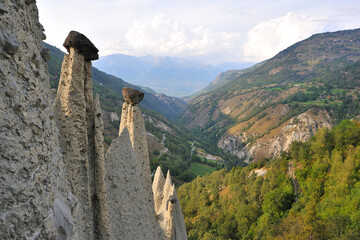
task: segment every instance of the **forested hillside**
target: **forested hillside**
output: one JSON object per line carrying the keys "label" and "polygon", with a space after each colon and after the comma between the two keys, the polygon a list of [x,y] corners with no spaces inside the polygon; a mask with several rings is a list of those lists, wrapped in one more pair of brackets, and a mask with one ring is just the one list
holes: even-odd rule
{"label": "forested hillside", "polygon": [[207,176],[196,178],[193,182],[182,185],[178,190],[178,194],[182,207],[188,232],[189,239],[206,239],[210,240],[221,239],[325,239],[360,239],[360,121],[343,120],[338,126],[331,130],[325,128],[320,130],[306,143],[293,142],[288,153],[282,153],[281,157],[268,162],[262,161],[243,168],[234,168],[229,172],[222,170]]}

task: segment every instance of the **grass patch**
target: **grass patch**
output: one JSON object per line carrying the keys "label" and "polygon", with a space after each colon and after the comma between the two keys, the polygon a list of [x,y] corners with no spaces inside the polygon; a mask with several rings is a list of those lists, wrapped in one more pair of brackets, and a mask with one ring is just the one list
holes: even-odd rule
{"label": "grass patch", "polygon": [[344,89],[334,89],[330,91],[334,94],[340,93],[338,94],[340,94],[344,92],[346,92],[346,90]]}
{"label": "grass patch", "polygon": [[270,88],[269,90],[274,91],[283,91],[283,89],[279,87],[272,87],[274,88]]}
{"label": "grass patch", "polygon": [[211,173],[216,170],[216,169],[205,164],[203,164],[196,162],[192,162],[191,164],[190,171],[196,175],[199,176],[203,176],[207,174],[207,173]]}

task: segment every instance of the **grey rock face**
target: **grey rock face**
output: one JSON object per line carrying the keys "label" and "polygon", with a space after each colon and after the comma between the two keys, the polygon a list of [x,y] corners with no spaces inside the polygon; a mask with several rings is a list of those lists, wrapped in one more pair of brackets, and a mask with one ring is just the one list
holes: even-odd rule
{"label": "grey rock face", "polygon": [[84,35],[80,33],[75,31],[71,31],[68,35],[63,45],[67,50],[70,54],[70,48],[73,48],[79,51],[79,53],[83,55],[85,58],[85,60],[96,60],[99,58],[98,54],[98,50],[90,40]]}
{"label": "grey rock face", "polygon": [[0,14],[3,14],[8,13],[8,6],[6,1],[2,1],[1,3],[0,1]]}
{"label": "grey rock face", "polygon": [[[106,170],[103,146],[103,125],[98,95],[93,101],[91,75],[91,60],[97,56],[97,49],[92,47],[89,40],[80,36],[81,41],[75,40],[67,45],[69,53],[64,58],[58,92],[54,106],[51,98],[49,78],[45,62],[48,58],[48,52],[43,49],[41,40],[45,38],[42,25],[38,21],[38,16],[35,0],[7,1],[0,3],[0,75],[0,235],[0,239],[70,239],[74,240],[103,239],[163,239],[162,231],[156,221],[152,191],[149,161],[144,120],[138,107],[125,103],[120,127],[121,131],[119,138],[114,141],[107,156],[108,161]],[[176,193],[171,192],[174,198],[169,204],[175,204]],[[110,233],[109,210],[110,208],[112,224]],[[106,175],[109,185],[106,187]]]}
{"label": "grey rock face", "polygon": [[[63,169],[63,161],[59,146],[58,133],[53,117],[53,112],[48,73],[41,55],[43,33],[39,22],[37,9],[35,4],[25,5],[23,1],[2,1],[0,7],[0,105],[0,239],[57,239],[58,233],[56,226],[57,206],[61,205],[60,209],[67,217],[66,196],[69,187],[66,180],[66,174]],[[60,198],[65,199],[62,204],[57,205]],[[67,226],[71,228],[71,217]]]}

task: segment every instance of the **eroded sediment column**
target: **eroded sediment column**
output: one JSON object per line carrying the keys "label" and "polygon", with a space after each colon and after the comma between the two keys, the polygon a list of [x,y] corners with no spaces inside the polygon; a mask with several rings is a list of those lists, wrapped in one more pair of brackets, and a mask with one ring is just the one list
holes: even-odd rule
{"label": "eroded sediment column", "polygon": [[128,129],[133,149],[137,160],[140,167],[140,174],[141,178],[139,179],[142,183],[143,188],[144,192],[144,196],[150,204],[154,205],[152,187],[151,180],[150,163],[148,150],[147,137],[145,127],[144,119],[140,110],[137,104],[144,98],[144,93],[131,88],[126,87],[122,90],[125,101],[123,105],[120,125],[119,129],[119,133],[121,133],[125,127]]}
{"label": "eroded sediment column", "polygon": [[99,97],[97,93],[94,100],[95,104],[94,124],[95,130],[94,138],[95,156],[94,176],[95,184],[95,195],[97,198],[96,204],[97,205],[93,206],[96,214],[98,215],[96,220],[98,236],[99,239],[104,240],[110,239],[110,230],[109,217],[107,197],[105,164],[104,147],[104,128],[101,111]]}
{"label": "eroded sediment column", "polygon": [[187,239],[187,234],[183,216],[180,204],[176,193],[175,186],[171,180],[170,172],[168,171],[165,180],[160,167],[158,167],[156,171],[153,183],[154,199],[156,212],[158,223],[163,233],[165,240],[183,240]]}
{"label": "eroded sediment column", "polygon": [[[56,118],[60,133],[60,144],[64,155],[66,168],[69,180],[73,193],[77,200],[77,204],[72,213],[77,228],[79,232],[79,239],[90,239],[108,236],[108,227],[106,227],[106,213],[104,205],[107,199],[103,197],[105,186],[100,185],[105,183],[104,164],[99,163],[103,160],[103,149],[100,145],[102,123],[95,113],[96,109],[99,112],[94,106],[92,94],[91,67],[91,60],[98,59],[97,49],[85,36],[75,31],[71,31],[65,41],[64,46],[68,51],[63,60],[59,85],[55,103]],[[100,186],[95,185],[99,182]],[[95,173],[101,173],[97,176]]]}
{"label": "eroded sediment column", "polygon": [[151,179],[144,121],[140,109],[136,106],[142,99],[144,95],[142,92],[127,88],[123,93],[126,101],[123,106],[122,117],[120,128],[119,137],[113,140],[106,155],[106,165],[108,200],[112,239],[163,239],[162,234],[156,220],[153,197],[151,189]]}

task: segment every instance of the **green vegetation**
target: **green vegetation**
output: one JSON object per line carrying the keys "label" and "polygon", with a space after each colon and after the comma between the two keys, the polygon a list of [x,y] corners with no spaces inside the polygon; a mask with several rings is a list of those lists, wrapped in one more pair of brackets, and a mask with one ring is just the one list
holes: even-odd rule
{"label": "green vegetation", "polygon": [[[297,142],[293,143],[288,153],[283,153],[281,157],[270,162],[265,160],[243,168],[239,167],[234,168],[230,171],[223,170],[214,172],[210,176],[198,177],[193,181],[182,185],[178,190],[178,195],[182,206],[189,239],[324,239],[360,239],[360,122],[345,120],[332,130],[322,129],[306,143]],[[264,176],[258,176],[252,171],[264,167],[267,171]],[[297,178],[292,178],[293,171]]]}
{"label": "green vegetation", "polygon": [[216,169],[207,165],[196,162],[192,162],[194,163],[191,163],[191,172],[195,174],[193,175],[199,176],[203,176],[209,173],[211,173],[216,170]]}

